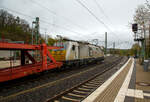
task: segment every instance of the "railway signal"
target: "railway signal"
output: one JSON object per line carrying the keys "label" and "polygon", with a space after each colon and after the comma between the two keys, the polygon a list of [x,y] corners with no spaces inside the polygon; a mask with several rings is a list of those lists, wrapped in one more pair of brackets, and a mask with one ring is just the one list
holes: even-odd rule
{"label": "railway signal", "polygon": [[139,24],[135,23],[133,24],[132,25],[132,31],[133,31],[135,35],[133,36],[135,36],[134,41],[142,42],[141,43],[141,48],[142,46],[140,56],[142,58],[142,62],[140,63],[143,63],[145,56],[145,31],[144,33],[144,37],[139,37],[137,34],[138,30],[141,30],[139,29],[138,29],[138,25]]}
{"label": "railway signal", "polygon": [[[36,20],[32,22],[32,40],[32,44],[34,44],[38,45],[39,43],[39,17],[36,17]],[[34,28],[33,26],[34,24],[35,26]],[[34,40],[35,40],[35,41],[34,42]]]}
{"label": "railway signal", "polygon": [[107,53],[107,32],[105,32],[105,56]]}
{"label": "railway signal", "polygon": [[135,23],[133,24],[132,25],[132,30],[135,34],[138,30],[138,25],[139,24]]}

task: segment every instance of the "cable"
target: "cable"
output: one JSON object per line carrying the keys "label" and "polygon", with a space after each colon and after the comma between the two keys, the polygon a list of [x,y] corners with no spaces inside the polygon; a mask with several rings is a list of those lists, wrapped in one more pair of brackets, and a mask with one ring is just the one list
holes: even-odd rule
{"label": "cable", "polygon": [[[52,14],[56,16],[58,16],[55,12],[52,11],[48,8],[33,0],[30,0],[30,1],[44,9],[45,9]],[[82,27],[79,25],[73,22],[69,19],[63,16],[60,16],[61,17],[67,21],[68,21],[79,28],[84,28],[82,29],[87,30],[83,27]]]}
{"label": "cable", "polygon": [[43,20],[40,20],[41,22],[51,25],[55,26],[68,31],[78,34],[83,34],[75,31],[73,31],[67,28],[63,27],[62,26],[50,23],[47,22]]}
{"label": "cable", "polygon": [[[131,41],[123,41],[119,42],[115,42],[115,46],[115,47],[119,49],[122,48],[129,48],[131,46],[128,46],[133,44],[133,42]],[[108,48],[111,48],[111,45],[112,47],[114,42],[108,42]]]}
{"label": "cable", "polygon": [[112,26],[113,24],[109,18],[106,14],[101,6],[98,2],[97,0],[93,0],[95,4],[96,4],[99,9],[99,12],[100,10],[107,19]]}
{"label": "cable", "polygon": [[99,3],[98,4],[97,0],[93,0],[95,4],[96,4],[99,9],[99,11],[101,11],[105,17],[106,18],[107,18],[111,25],[113,25],[111,21],[107,15],[105,13],[103,9]]}
{"label": "cable", "polygon": [[119,42],[115,43],[117,48],[122,48],[120,47],[125,48],[129,48],[129,44],[130,45],[134,44],[130,41],[122,41],[124,42]]}
{"label": "cable", "polygon": [[102,21],[95,15],[92,11],[79,0],[76,0],[79,4],[89,12],[99,23],[104,25],[104,27],[114,34],[117,38],[118,38],[115,33],[113,33],[109,27]]}
{"label": "cable", "polygon": [[5,9],[9,11],[13,12],[20,15],[25,16],[32,19],[35,19],[35,17],[30,16],[19,12],[5,7],[0,7],[1,9]]}
{"label": "cable", "polygon": [[[50,23],[46,22],[48,21],[40,20],[41,22],[51,25],[56,26],[60,28],[73,33],[80,34],[81,36],[81,33],[71,30],[68,28],[62,27],[62,26]],[[19,14],[23,16],[25,16],[33,20],[34,19],[36,18],[31,16],[30,16],[26,14],[21,13],[17,11],[4,7],[1,9],[5,9],[9,11],[13,12],[17,14]]]}
{"label": "cable", "polygon": [[104,22],[99,19],[91,10],[84,5],[81,1],[77,0],[76,1],[89,12],[100,24],[103,24],[107,29],[107,27],[104,23]]}

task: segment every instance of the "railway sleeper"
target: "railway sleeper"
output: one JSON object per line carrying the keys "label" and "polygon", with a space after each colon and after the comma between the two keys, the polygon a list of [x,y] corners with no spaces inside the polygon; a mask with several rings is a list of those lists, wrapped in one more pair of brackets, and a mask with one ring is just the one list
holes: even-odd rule
{"label": "railway sleeper", "polygon": [[[93,91],[103,83],[106,78],[109,78],[107,77],[108,75],[107,71],[106,73],[101,75],[94,79],[90,81],[85,83],[86,84],[83,84],[78,87],[74,89],[69,91],[69,93],[62,94],[64,95],[62,96],[59,98],[58,97],[58,101],[63,102],[80,102],[82,100]],[[115,63],[110,63],[111,65],[106,64],[104,67],[108,67],[108,69],[106,69],[106,71],[110,69],[116,65]],[[119,60],[118,60],[117,63],[121,61]]]}
{"label": "railway sleeper", "polygon": [[78,97],[85,98],[86,96],[85,95],[81,95],[77,94],[70,92],[72,93],[68,93],[68,95]]}
{"label": "railway sleeper", "polygon": [[86,96],[89,92],[80,93],[77,89],[77,93],[76,91],[72,91],[71,93],[79,95]]}
{"label": "railway sleeper", "polygon": [[[82,99],[78,97],[65,95],[65,96],[60,97],[65,100],[67,100],[63,102],[70,102],[68,101],[73,102],[80,102],[81,100]],[[62,101],[61,100],[61,102],[62,102]]]}
{"label": "railway sleeper", "polygon": [[77,89],[88,91],[92,90],[90,89],[80,87]]}
{"label": "railway sleeper", "polygon": [[100,86],[100,84],[91,83],[87,83],[84,85],[95,86]]}
{"label": "railway sleeper", "polygon": [[93,80],[89,82],[93,82],[94,84],[94,82],[97,83],[103,83],[105,81],[99,80]]}
{"label": "railway sleeper", "polygon": [[82,85],[82,87],[89,88],[91,88],[92,89],[97,87],[93,86]]}
{"label": "railway sleeper", "polygon": [[89,91],[85,91],[77,90],[73,90],[73,92],[80,93],[81,94],[85,94],[89,93]]}
{"label": "railway sleeper", "polygon": [[101,82],[97,82],[91,81],[92,82],[87,82],[91,84],[96,84],[97,85],[101,84]]}

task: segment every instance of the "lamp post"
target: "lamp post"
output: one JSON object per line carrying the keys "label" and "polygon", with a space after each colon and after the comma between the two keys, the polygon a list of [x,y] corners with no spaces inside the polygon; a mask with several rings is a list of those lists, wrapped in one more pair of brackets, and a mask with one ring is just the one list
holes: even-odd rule
{"label": "lamp post", "polygon": [[33,28],[33,23],[35,22],[32,22],[32,46],[33,44],[33,31],[34,33]]}
{"label": "lamp post", "polygon": [[[32,44],[34,44],[34,34],[35,36],[35,44],[38,44],[39,40],[39,17],[36,17],[36,20],[32,22],[32,39]],[[33,27],[34,26],[35,24],[35,27]]]}
{"label": "lamp post", "polygon": [[107,32],[105,32],[105,56],[107,53]]}
{"label": "lamp post", "polygon": [[47,29],[45,29],[45,42],[47,45],[47,34],[46,36]]}

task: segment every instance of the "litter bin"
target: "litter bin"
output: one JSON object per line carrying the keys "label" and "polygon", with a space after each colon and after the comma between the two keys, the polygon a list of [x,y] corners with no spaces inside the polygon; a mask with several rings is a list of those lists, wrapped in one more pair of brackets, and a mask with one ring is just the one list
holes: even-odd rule
{"label": "litter bin", "polygon": [[144,71],[147,72],[148,71],[149,61],[150,60],[144,60],[144,64],[143,62],[144,67]]}

